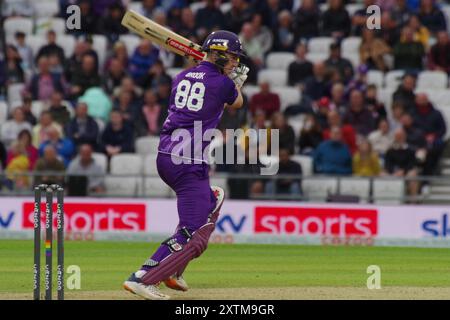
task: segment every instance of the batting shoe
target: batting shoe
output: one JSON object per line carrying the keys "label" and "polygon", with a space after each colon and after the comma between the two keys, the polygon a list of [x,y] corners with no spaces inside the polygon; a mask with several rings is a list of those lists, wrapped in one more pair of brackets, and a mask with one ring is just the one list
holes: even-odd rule
{"label": "batting shoe", "polygon": [[168,279],[164,280],[165,285],[169,288],[174,290],[181,291],[188,291],[189,288],[186,282],[182,276],[181,275],[179,276],[174,275]]}
{"label": "batting shoe", "polygon": [[141,270],[131,274],[128,280],[123,283],[124,289],[145,299],[150,300],[166,300],[170,299],[170,296],[163,294],[159,289],[159,285],[147,285],[143,284],[141,278],[145,273],[145,271]]}

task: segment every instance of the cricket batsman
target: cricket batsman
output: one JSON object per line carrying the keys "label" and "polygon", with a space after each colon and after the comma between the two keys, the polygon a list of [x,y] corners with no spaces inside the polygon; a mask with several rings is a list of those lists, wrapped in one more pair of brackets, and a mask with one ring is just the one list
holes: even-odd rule
{"label": "cricket batsman", "polygon": [[[241,43],[237,35],[231,32],[222,30],[213,32],[205,39],[201,49],[206,52],[206,58],[196,66],[181,72],[174,78],[170,100],[169,113],[161,131],[157,160],[157,169],[162,180],[176,192],[179,223],[174,234],[162,243],[153,255],[123,283],[125,289],[146,299],[163,300],[171,298],[158,289],[161,282],[171,289],[184,291],[188,290],[188,286],[182,276],[185,269],[190,261],[198,257],[206,250],[209,238],[214,229],[224,198],[224,190],[218,187],[210,186],[207,159],[196,159],[191,155],[182,155],[193,161],[175,164],[172,158],[181,156],[174,150],[178,141],[173,141],[172,133],[179,128],[187,129],[194,138],[194,122],[201,122],[202,134],[209,129],[214,129],[218,126],[224,107],[241,108],[243,103],[241,88],[247,78],[248,68],[239,62],[243,52]],[[208,146],[209,142],[202,142],[203,149]]]}

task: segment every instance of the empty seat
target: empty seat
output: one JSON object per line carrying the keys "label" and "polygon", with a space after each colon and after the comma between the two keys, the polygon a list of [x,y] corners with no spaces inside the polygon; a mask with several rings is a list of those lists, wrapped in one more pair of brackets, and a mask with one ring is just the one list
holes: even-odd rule
{"label": "empty seat", "polygon": [[138,46],[141,40],[141,38],[137,37],[139,36],[128,34],[124,35],[119,36],[119,40],[125,44],[129,56],[133,54],[135,50]]}
{"label": "empty seat", "polygon": [[359,50],[361,43],[361,38],[359,37],[346,37],[342,42],[341,47],[342,55],[345,56],[351,54],[359,54]]}
{"label": "empty seat", "polygon": [[138,179],[134,177],[123,177],[105,176],[105,182],[106,194],[110,196],[118,196],[116,197],[125,196],[136,196],[138,189]]}
{"label": "empty seat", "polygon": [[182,71],[185,69],[181,68],[168,68],[166,71],[167,74],[173,78],[177,75]]}
{"label": "empty seat", "polygon": [[316,177],[305,178],[303,179],[302,186],[304,194],[309,200],[316,201],[323,201],[331,194],[335,194],[337,190],[338,183],[336,178],[332,178],[320,177],[314,176]]}
{"label": "empty seat", "polygon": [[[75,38],[71,35],[57,35],[56,39],[56,43],[63,48],[65,55],[66,58],[71,57],[74,51],[76,40],[75,42]],[[100,54],[99,52],[96,53]]]}
{"label": "empty seat", "polygon": [[383,86],[384,80],[384,73],[380,71],[376,70],[370,70],[367,74],[367,83],[369,84],[373,84],[377,86],[380,90]]}
{"label": "empty seat", "polygon": [[267,55],[266,62],[266,67],[270,69],[283,69],[287,70],[290,63],[294,61],[295,60],[295,56],[293,53],[289,52],[272,52]]}
{"label": "empty seat", "polygon": [[48,30],[53,30],[58,34],[64,34],[66,31],[66,23],[64,19],[62,18],[50,17],[52,18],[41,18],[37,19],[37,20],[35,28],[35,33],[39,35],[44,35],[46,34]]}
{"label": "empty seat", "polygon": [[220,8],[221,12],[225,14],[226,12],[227,14],[228,10],[229,12],[232,6],[232,3],[230,2],[225,2],[220,5]]}
{"label": "empty seat", "polygon": [[294,87],[274,87],[272,90],[273,92],[278,94],[280,98],[281,111],[283,111],[290,105],[294,104],[298,104],[300,103],[301,93],[299,89]]}
{"label": "empty seat", "polygon": [[405,185],[403,179],[375,179],[373,182],[373,198],[375,203],[380,204],[402,204],[405,190]]}
{"label": "empty seat", "polygon": [[157,176],[158,174],[156,162],[157,154],[150,154],[145,156],[143,166],[143,171],[145,175],[152,176]]}
{"label": "empty seat", "polygon": [[450,124],[450,101],[449,99],[448,105],[440,106],[438,108],[442,115],[447,125],[447,130],[445,135],[445,139],[446,139],[450,138],[450,128],[449,130]]}
{"label": "empty seat", "polygon": [[26,39],[26,44],[30,46],[34,55],[38,55],[37,54],[40,48],[46,44],[46,40],[44,35],[28,35]]}
{"label": "empty seat", "polygon": [[428,98],[434,105],[439,110],[442,106],[446,106],[450,105],[450,90],[448,89],[425,89],[421,90],[419,89],[414,92],[417,93],[426,93],[428,97]]}
{"label": "empty seat", "polygon": [[1,101],[0,102],[0,127],[2,123],[6,122],[8,114],[8,106],[5,102]]}
{"label": "empty seat", "polygon": [[107,48],[107,40],[106,36],[102,35],[93,35],[93,42],[92,47],[97,53],[99,61],[99,66],[103,66],[105,62],[106,58]]}
{"label": "empty seat", "polygon": [[258,74],[258,83],[265,82],[269,82],[272,87],[279,87],[286,86],[287,84],[287,72],[288,71],[284,70],[262,69]]}
{"label": "empty seat", "polygon": [[199,1],[201,2],[194,2],[190,4],[190,8],[194,15],[195,15],[198,10],[205,7],[207,3]]}
{"label": "empty seat", "polygon": [[133,175],[137,175],[141,174],[142,170],[142,158],[140,155],[129,153],[123,153],[112,156],[110,166],[111,168],[111,174],[125,175],[126,174]]}
{"label": "empty seat", "polygon": [[377,92],[377,97],[379,101],[385,104],[386,111],[389,113],[391,111],[391,107],[393,95],[396,89],[394,89],[386,87],[385,89],[378,89]]}
{"label": "empty seat", "polygon": [[25,86],[25,84],[23,83],[17,83],[9,85],[7,91],[8,101],[10,105],[14,102],[18,102],[22,103],[22,91],[24,90]]}
{"label": "empty seat", "polygon": [[142,188],[141,192],[144,196],[149,197],[169,197],[171,189],[168,185],[166,185],[162,179],[158,177],[147,177],[143,180],[145,185],[141,186]]}
{"label": "empty seat", "polygon": [[43,111],[44,111],[45,107],[44,103],[43,102],[38,100],[33,100],[32,103],[31,110],[33,115],[38,119]]}
{"label": "empty seat", "polygon": [[141,155],[153,154],[157,154],[158,150],[159,141],[159,137],[157,136],[143,136],[145,137],[140,137],[136,139],[135,144],[135,148],[137,153]]}
{"label": "empty seat", "polygon": [[306,54],[306,59],[313,63],[323,62],[328,59],[329,55],[325,53],[317,53],[311,52]]}
{"label": "empty seat", "polygon": [[128,8],[129,10],[133,10],[140,13],[143,6],[142,7],[142,2],[138,1],[132,1],[128,3]]}
{"label": "empty seat", "polygon": [[303,176],[311,176],[313,173],[313,161],[312,157],[308,156],[300,155],[293,155],[290,159],[300,164],[302,168],[302,172]]}
{"label": "empty seat", "polygon": [[304,122],[305,114],[298,114],[300,115],[292,116],[288,117],[288,123],[293,129],[297,139],[300,135],[300,131],[301,131],[304,124]]}
{"label": "empty seat", "polygon": [[210,176],[210,185],[213,186],[221,187],[225,192],[225,198],[229,194],[228,189],[227,179],[223,177],[212,176],[211,178]]}
{"label": "empty seat", "polygon": [[324,54],[328,56],[330,52],[330,45],[334,42],[333,38],[329,37],[315,37],[317,38],[312,38],[308,43],[308,51],[311,53],[319,53]]}
{"label": "empty seat", "polygon": [[417,88],[418,90],[423,89],[444,89],[448,87],[448,76],[445,72],[439,71],[424,71],[419,74],[417,82]]}
{"label": "empty seat", "polygon": [[394,71],[390,71],[385,74],[385,87],[389,89],[393,89],[396,90],[399,85],[402,81],[402,78],[405,73],[403,70],[392,70]]}
{"label": "empty seat", "polygon": [[36,16],[39,17],[52,17],[58,14],[59,12],[59,5],[58,1],[54,0],[48,0],[44,1],[40,0],[42,1],[36,1],[34,7]]}
{"label": "empty seat", "polygon": [[340,181],[340,194],[345,195],[352,195],[357,196],[363,201],[368,201],[370,194],[370,180],[367,178],[341,178]]}
{"label": "empty seat", "polygon": [[356,12],[357,11],[361,9],[364,9],[364,5],[361,3],[357,3],[353,4],[349,4],[345,5],[345,9],[346,9],[350,16],[351,18]]}
{"label": "empty seat", "polygon": [[33,23],[31,18],[19,17],[10,17],[5,20],[3,26],[4,30],[7,35],[14,35],[17,31],[21,31],[25,33],[26,34],[32,34],[33,30]]}
{"label": "empty seat", "polygon": [[356,69],[361,63],[360,59],[360,55],[357,53],[346,53],[348,54],[343,54],[342,56],[350,61],[353,67],[354,68]]}
{"label": "empty seat", "polygon": [[102,169],[102,173],[106,174],[107,173],[107,169],[108,161],[106,154],[100,153],[95,152],[91,154],[94,159],[96,164],[100,166]]}
{"label": "empty seat", "polygon": [[243,94],[247,97],[248,100],[251,100],[252,96],[260,91],[260,90],[259,86],[251,85],[244,85],[242,89]]}

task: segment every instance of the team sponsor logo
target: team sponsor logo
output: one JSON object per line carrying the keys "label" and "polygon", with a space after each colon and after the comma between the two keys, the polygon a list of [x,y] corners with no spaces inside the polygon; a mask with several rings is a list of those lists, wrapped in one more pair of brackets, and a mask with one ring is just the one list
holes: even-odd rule
{"label": "team sponsor logo", "polygon": [[[78,232],[110,231],[145,231],[146,221],[146,204],[98,203],[69,203],[64,203],[64,212],[65,228],[67,231]],[[23,213],[22,227],[25,229],[31,229],[34,225],[33,216],[34,202],[24,202],[22,215]],[[41,222],[45,224],[45,203],[41,203]],[[55,202],[53,205],[53,222],[56,227],[56,212],[57,207]]]}
{"label": "team sponsor logo", "polygon": [[337,236],[341,237],[352,236],[362,236],[366,237],[378,235],[378,213],[376,209],[319,208],[288,207],[255,207],[254,229],[255,233],[263,233],[288,235]]}
{"label": "team sponsor logo", "polygon": [[438,237],[450,237],[450,219],[449,215],[446,213],[435,219],[429,219],[424,221],[421,225],[422,230],[424,231],[427,236]]}

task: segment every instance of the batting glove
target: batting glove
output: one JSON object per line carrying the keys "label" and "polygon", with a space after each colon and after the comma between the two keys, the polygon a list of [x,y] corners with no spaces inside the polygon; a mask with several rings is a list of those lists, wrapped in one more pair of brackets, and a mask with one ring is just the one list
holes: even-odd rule
{"label": "batting glove", "polygon": [[241,88],[248,77],[247,73],[249,72],[249,68],[247,66],[243,65],[239,67],[234,71],[230,74],[230,77],[239,89]]}

